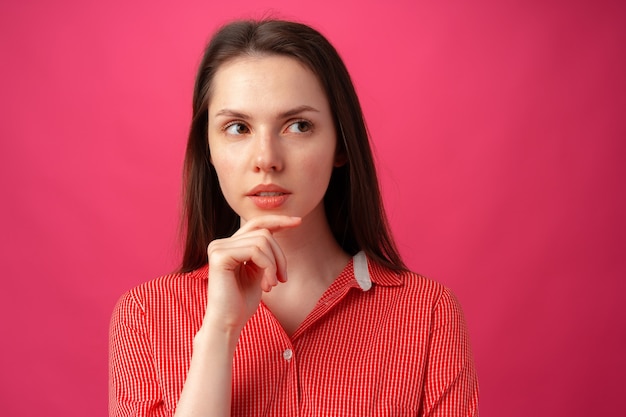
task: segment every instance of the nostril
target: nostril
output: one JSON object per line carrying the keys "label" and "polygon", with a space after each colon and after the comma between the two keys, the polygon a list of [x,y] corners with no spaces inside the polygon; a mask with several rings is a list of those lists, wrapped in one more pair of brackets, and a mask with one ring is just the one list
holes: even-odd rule
{"label": "nostril", "polygon": [[273,171],[278,171],[282,169],[282,162],[279,157],[277,153],[272,150],[268,150],[266,149],[258,155],[254,162],[255,164],[255,170],[268,172]]}

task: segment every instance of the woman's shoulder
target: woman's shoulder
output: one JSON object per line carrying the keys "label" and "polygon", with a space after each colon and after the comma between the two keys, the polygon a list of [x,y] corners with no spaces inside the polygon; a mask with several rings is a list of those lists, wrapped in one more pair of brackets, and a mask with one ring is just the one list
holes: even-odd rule
{"label": "woman's shoulder", "polygon": [[134,287],[123,294],[118,302],[118,306],[125,304],[134,304],[144,310],[150,305],[161,305],[170,303],[174,300],[188,299],[191,295],[206,292],[208,267],[206,265],[195,270],[188,272],[175,272],[164,275],[158,277],[140,284]]}
{"label": "woman's shoulder", "polygon": [[376,285],[389,288],[392,291],[400,294],[402,299],[417,301],[422,305],[427,304],[433,306],[442,303],[456,302],[456,298],[452,290],[437,280],[410,270],[394,270],[372,262],[369,267],[372,281]]}
{"label": "woman's shoulder", "polygon": [[402,291],[417,292],[426,292],[435,295],[440,294],[447,289],[443,284],[422,274],[405,269],[403,270],[396,270],[382,265],[375,262],[369,262],[369,272],[372,282],[375,284],[387,287],[395,287]]}

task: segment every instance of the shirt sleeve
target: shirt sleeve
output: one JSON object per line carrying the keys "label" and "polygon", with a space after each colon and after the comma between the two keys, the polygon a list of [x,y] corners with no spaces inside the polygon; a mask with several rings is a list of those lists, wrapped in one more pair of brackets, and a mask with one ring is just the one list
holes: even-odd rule
{"label": "shirt sleeve", "polygon": [[424,417],[478,417],[478,383],[471,350],[467,328],[461,307],[454,295],[445,288],[435,307],[428,363],[426,369],[423,404],[419,416]]}
{"label": "shirt sleeve", "polygon": [[110,329],[109,352],[109,417],[163,417],[172,415],[164,406],[162,391],[158,382],[152,345],[147,331],[145,309],[133,293],[126,293],[118,302],[113,312]]}

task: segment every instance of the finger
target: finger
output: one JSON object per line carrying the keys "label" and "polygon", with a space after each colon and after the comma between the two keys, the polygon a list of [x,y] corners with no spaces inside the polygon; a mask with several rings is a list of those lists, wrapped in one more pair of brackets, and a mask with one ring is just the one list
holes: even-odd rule
{"label": "finger", "polygon": [[284,229],[296,227],[301,224],[302,219],[299,217],[293,217],[282,215],[265,215],[261,216],[255,217],[245,222],[245,223],[233,236],[233,237],[253,230],[266,229],[273,233],[279,232]]}
{"label": "finger", "polygon": [[210,275],[219,270],[229,271],[237,276],[240,285],[246,287],[254,281],[265,291],[269,291],[271,287],[277,285],[277,268],[275,259],[270,245],[268,241],[260,237],[248,237],[235,242],[222,242],[222,244],[210,245],[209,265],[211,269]]}
{"label": "finger", "polygon": [[[279,279],[283,283],[286,279],[286,261],[285,256],[280,247],[269,231],[265,229],[254,231],[236,238],[232,238],[224,239],[218,242],[212,242],[209,255],[209,263],[218,262],[223,268],[235,271],[236,268],[246,267],[248,272],[253,272],[273,286],[277,285]],[[254,264],[259,268],[251,268]],[[261,254],[264,258],[258,258]]]}
{"label": "finger", "polygon": [[[245,223],[232,237],[233,238],[258,230],[267,230],[271,234],[275,233],[284,229],[296,227],[301,224],[302,220],[300,217],[293,217],[281,215],[265,215],[256,217]],[[280,247],[275,240],[271,239],[270,238],[277,262],[278,277],[281,282],[287,282],[287,271],[286,258]]]}
{"label": "finger", "polygon": [[[245,262],[254,263],[256,252],[264,252],[273,265],[276,263],[273,256],[274,251],[268,237],[273,240],[269,231],[257,231],[234,238],[229,238],[217,240],[210,243],[208,249],[209,263],[222,268],[228,270],[234,270],[239,267]],[[266,262],[258,265],[266,267]]]}
{"label": "finger", "polygon": [[[275,260],[278,280],[285,283],[287,279],[287,266],[286,257],[280,246],[271,233],[271,232],[266,229],[258,229],[239,236],[232,238],[232,242],[242,246],[246,245],[255,244],[261,247],[261,244],[265,248],[265,243],[269,246],[269,251]],[[250,240],[251,236],[263,240],[263,242],[259,241]]]}
{"label": "finger", "polygon": [[266,292],[270,291],[272,287],[278,285],[275,260],[264,251],[260,251],[252,250],[250,258],[251,260],[241,265],[244,275],[254,279],[258,279],[259,284],[262,290]]}

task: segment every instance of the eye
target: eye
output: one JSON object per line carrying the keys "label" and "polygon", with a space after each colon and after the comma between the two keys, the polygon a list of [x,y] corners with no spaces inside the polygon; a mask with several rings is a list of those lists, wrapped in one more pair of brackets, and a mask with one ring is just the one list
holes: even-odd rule
{"label": "eye", "polygon": [[287,126],[287,131],[291,133],[306,133],[312,130],[312,125],[313,124],[308,121],[304,120],[299,120],[293,123],[292,123]]}
{"label": "eye", "polygon": [[232,122],[234,123],[230,123],[224,127],[224,131],[229,134],[232,135],[241,135],[246,134],[250,132],[248,128],[245,124],[237,122]]}

